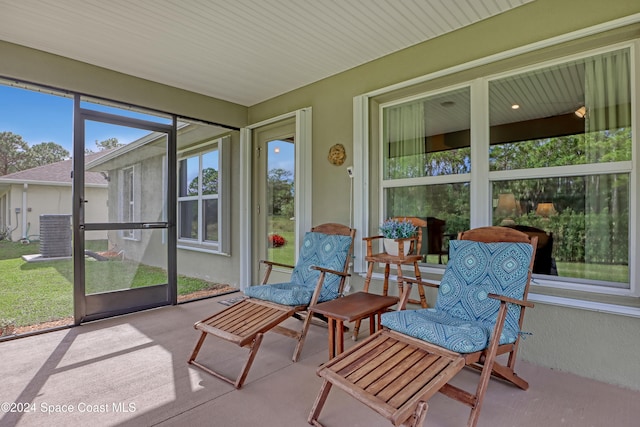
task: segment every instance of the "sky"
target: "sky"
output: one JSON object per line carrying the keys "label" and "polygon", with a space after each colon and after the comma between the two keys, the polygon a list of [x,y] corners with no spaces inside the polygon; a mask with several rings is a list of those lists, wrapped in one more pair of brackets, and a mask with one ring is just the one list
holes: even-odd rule
{"label": "sky", "polygon": [[[0,83],[0,132],[7,131],[19,135],[31,146],[44,142],[53,142],[60,145],[72,154],[73,132],[73,99],[25,89],[7,86]],[[85,148],[94,151],[98,151],[94,142],[116,137],[120,143],[127,144],[136,140],[150,132],[144,130],[96,122],[88,122],[85,127]],[[278,146],[281,152],[271,152],[269,158],[269,168],[282,168],[294,172],[294,153],[293,144],[282,141],[270,143],[270,150]],[[96,110],[122,114],[132,117],[147,119],[151,117],[139,113],[91,104]],[[170,121],[154,117],[153,121],[165,123]]]}
{"label": "sky", "polygon": [[[67,151],[72,152],[73,119],[73,99],[24,89],[7,86],[0,84],[0,132],[7,131],[19,135],[31,146],[44,142],[54,142],[64,147]],[[96,151],[95,141],[103,141],[110,138],[117,138],[120,143],[129,143],[145,135],[148,131],[125,127],[93,122],[87,125],[85,130],[87,143],[85,148]],[[101,111],[114,111],[106,107],[100,107]],[[143,116],[128,112],[129,116],[142,117]]]}

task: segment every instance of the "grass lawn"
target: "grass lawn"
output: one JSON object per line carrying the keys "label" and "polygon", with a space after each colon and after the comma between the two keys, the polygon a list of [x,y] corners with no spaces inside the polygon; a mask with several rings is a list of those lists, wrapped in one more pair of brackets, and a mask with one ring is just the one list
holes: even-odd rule
{"label": "grass lawn", "polygon": [[576,278],[583,278],[593,280],[597,280],[622,283],[629,283],[629,267],[625,265],[588,264],[581,263],[557,262],[557,269],[560,276]]}
{"label": "grass lawn", "polygon": [[268,229],[285,238],[285,244],[280,247],[276,247],[268,248],[268,254],[267,259],[271,261],[282,263],[290,265],[294,265],[295,261],[295,229],[294,231],[295,222],[290,220],[289,218],[275,217],[270,217],[269,219],[270,223]]}
{"label": "grass lawn", "polygon": [[[13,319],[18,327],[52,321],[73,316],[73,260],[44,261],[28,263],[21,258],[22,255],[39,253],[39,241],[26,244],[4,241],[0,241],[0,318]],[[110,261],[85,262],[87,293],[96,293],[125,288],[148,286],[167,282],[165,270],[140,264],[129,261],[112,260]],[[220,286],[203,280],[182,276],[178,276],[178,294],[183,295]],[[92,243],[91,250],[103,250],[100,244]],[[113,283],[126,285],[114,287]]]}

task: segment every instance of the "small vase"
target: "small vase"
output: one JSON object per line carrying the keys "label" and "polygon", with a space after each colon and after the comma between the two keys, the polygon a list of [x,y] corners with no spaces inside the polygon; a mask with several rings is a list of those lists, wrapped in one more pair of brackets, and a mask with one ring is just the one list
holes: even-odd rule
{"label": "small vase", "polygon": [[[399,246],[395,239],[385,238],[383,240],[384,244],[385,252],[390,255],[395,256],[399,255]],[[405,241],[403,247],[404,257],[408,254],[410,246],[411,241]]]}

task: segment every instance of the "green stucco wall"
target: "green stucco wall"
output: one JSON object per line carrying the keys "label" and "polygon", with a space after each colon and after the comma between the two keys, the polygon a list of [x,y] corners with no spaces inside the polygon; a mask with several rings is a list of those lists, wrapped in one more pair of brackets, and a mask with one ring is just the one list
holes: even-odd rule
{"label": "green stucco wall", "polygon": [[[303,107],[313,107],[313,225],[338,218],[347,224],[349,219],[349,193],[346,167],[353,162],[353,97],[359,95],[505,51],[627,16],[640,13],[640,2],[621,0],[608,1],[594,0],[577,1],[537,0],[517,9],[369,63],[251,107],[248,120],[253,123]],[[640,390],[640,371],[637,367],[640,350],[640,318],[630,317],[537,303],[527,314],[525,328],[534,334],[522,343],[520,358],[541,365]],[[610,43],[608,35],[599,35],[568,43],[563,47],[546,48],[547,56],[560,57],[566,53],[589,49]],[[346,146],[347,160],[340,168],[326,161],[329,148],[336,143]],[[508,60],[497,67],[519,67],[537,59],[534,53],[523,59]],[[638,25],[628,28],[622,38],[640,38]],[[359,276],[350,279],[353,290],[361,289],[364,281]],[[456,75],[442,79],[441,86],[455,82]],[[496,67],[488,65],[479,75],[496,72]],[[375,188],[371,192],[372,209],[377,209]],[[471,78],[472,72],[458,79]]]}

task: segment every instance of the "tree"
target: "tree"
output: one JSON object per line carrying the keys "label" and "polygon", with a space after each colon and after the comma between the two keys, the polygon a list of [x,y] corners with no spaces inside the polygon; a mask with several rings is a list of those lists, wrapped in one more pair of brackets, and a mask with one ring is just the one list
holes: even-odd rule
{"label": "tree", "polygon": [[268,176],[268,185],[270,189],[271,199],[268,201],[269,205],[269,211],[275,216],[279,216],[292,217],[294,214],[294,187],[292,178],[293,172],[280,168],[270,169]]}
{"label": "tree", "polygon": [[28,150],[27,149],[24,161],[20,168],[22,170],[31,168],[47,164],[58,162],[69,158],[70,154],[65,148],[53,142],[45,142],[31,146]]}
{"label": "tree", "polygon": [[108,149],[116,148],[125,145],[120,143],[119,143],[118,139],[113,137],[102,141],[95,141],[95,144],[99,151],[102,151]]}
{"label": "tree", "polygon": [[21,136],[6,131],[4,132],[0,132],[0,176],[15,172],[21,170],[21,163],[24,163],[25,155],[29,148],[28,144],[23,140]]}
{"label": "tree", "polygon": [[[203,182],[202,194],[207,195],[218,194],[218,171],[213,168],[206,168],[202,170]],[[188,184],[188,191],[187,195],[198,195],[198,183],[199,185],[198,177],[196,177]]]}

